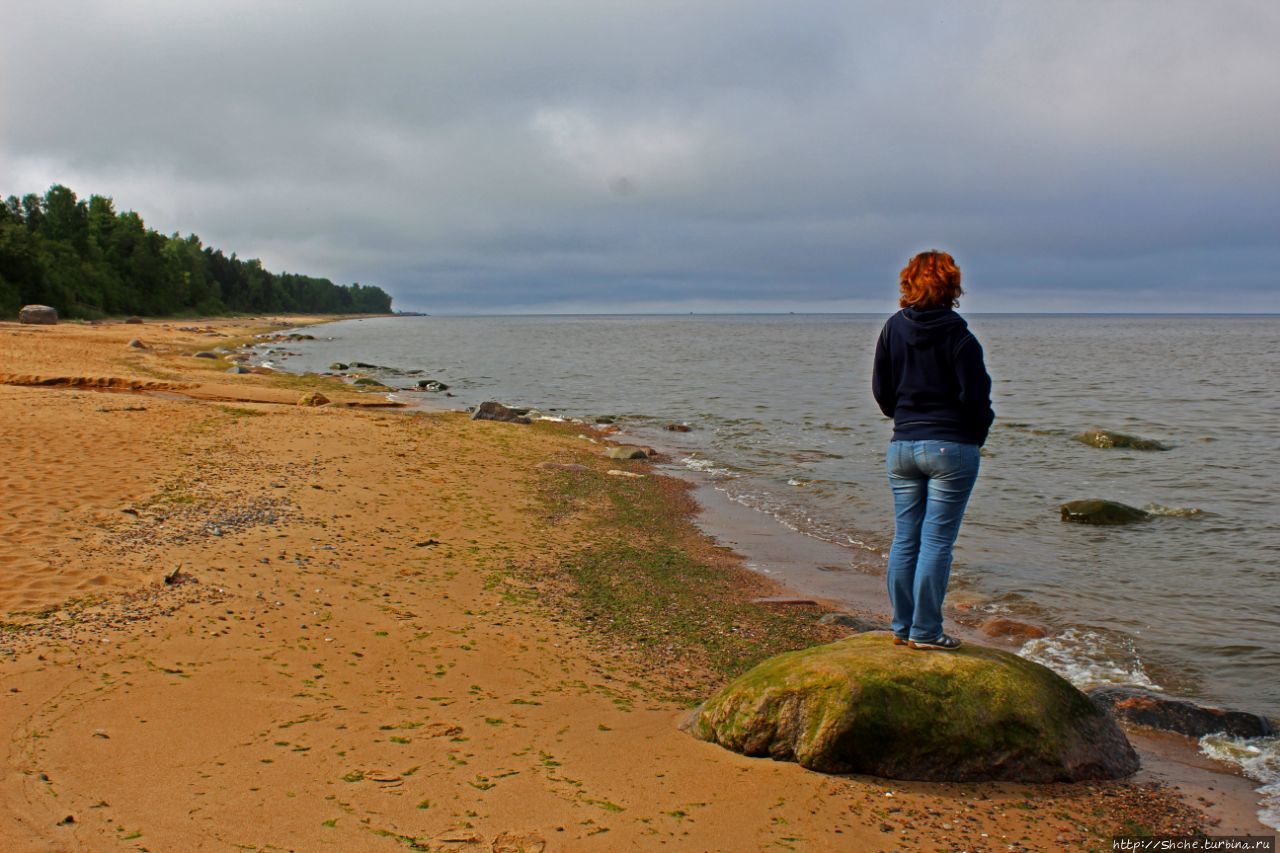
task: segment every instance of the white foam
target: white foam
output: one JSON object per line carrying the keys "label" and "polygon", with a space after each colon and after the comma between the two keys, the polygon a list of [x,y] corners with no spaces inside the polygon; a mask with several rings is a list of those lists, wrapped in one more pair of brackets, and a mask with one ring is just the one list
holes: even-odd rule
{"label": "white foam", "polygon": [[687,469],[722,477],[731,477],[735,476],[734,472],[726,468],[720,466],[712,459],[689,456],[681,459],[680,461]]}
{"label": "white foam", "polygon": [[1093,630],[1070,628],[1056,635],[1030,640],[1019,651],[1020,655],[1050,668],[1080,688],[1100,684],[1123,684],[1158,690],[1162,689],[1146,673],[1132,640],[1122,636],[1110,636]]}
{"label": "white foam", "polygon": [[1201,737],[1199,744],[1201,751],[1212,758],[1237,767],[1247,777],[1263,784],[1258,790],[1261,798],[1257,815],[1260,822],[1274,829],[1280,829],[1280,735],[1248,739],[1212,734]]}

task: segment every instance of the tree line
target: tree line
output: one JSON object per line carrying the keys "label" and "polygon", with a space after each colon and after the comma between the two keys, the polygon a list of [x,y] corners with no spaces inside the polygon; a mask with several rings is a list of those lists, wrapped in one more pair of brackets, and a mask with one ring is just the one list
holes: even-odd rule
{"label": "tree line", "polygon": [[71,189],[55,183],[44,195],[9,196],[0,207],[0,318],[13,318],[23,304],[42,304],[54,307],[62,317],[94,319],[109,315],[147,315],[253,313],[390,313],[391,297],[377,286],[337,285],[327,279],[265,270],[258,259],[245,260],[204,245],[198,236],[164,235],[146,227],[140,215],[131,211],[117,213],[112,198],[96,195],[81,201]]}

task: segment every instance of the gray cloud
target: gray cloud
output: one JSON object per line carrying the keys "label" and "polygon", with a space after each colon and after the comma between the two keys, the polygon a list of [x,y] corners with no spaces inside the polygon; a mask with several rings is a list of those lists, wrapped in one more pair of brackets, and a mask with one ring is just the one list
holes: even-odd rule
{"label": "gray cloud", "polygon": [[430,310],[880,310],[892,305],[894,273],[913,251],[937,246],[954,250],[968,275],[971,310],[1280,310],[1280,110],[1279,7],[1269,2],[862,2],[515,2],[511,0],[418,3],[104,2],[37,3],[8,13],[0,41],[0,190],[24,193],[60,180],[83,193],[107,193],[160,229],[189,231],[269,266],[379,284],[396,294],[398,306]]}

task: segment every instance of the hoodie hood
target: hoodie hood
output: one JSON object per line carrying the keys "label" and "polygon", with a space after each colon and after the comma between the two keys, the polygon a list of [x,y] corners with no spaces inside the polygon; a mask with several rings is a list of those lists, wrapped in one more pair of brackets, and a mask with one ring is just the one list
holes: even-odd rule
{"label": "hoodie hood", "polygon": [[919,348],[928,348],[935,342],[949,337],[960,331],[967,329],[967,323],[962,317],[950,308],[940,308],[924,310],[906,308],[900,312],[908,345]]}

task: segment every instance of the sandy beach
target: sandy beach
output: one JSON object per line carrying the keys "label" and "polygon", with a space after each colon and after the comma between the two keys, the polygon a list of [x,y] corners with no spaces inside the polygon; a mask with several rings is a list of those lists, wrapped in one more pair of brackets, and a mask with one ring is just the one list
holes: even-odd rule
{"label": "sandy beach", "polygon": [[[1143,775],[1125,782],[1067,785],[933,784],[817,774],[791,764],[744,757],[692,738],[677,728],[692,704],[768,654],[841,636],[817,621],[821,608],[758,605],[751,599],[783,593],[697,529],[688,485],[656,475],[646,462],[604,459],[605,434],[576,424],[480,422],[459,414],[377,408],[386,400],[327,377],[227,373],[230,361],[189,355],[312,320],[277,318],[36,327],[0,323],[0,724],[6,754],[0,782],[0,847],[6,850],[716,850],[1108,850],[1112,834],[1226,831],[1205,803]],[[332,401],[320,408],[296,405],[312,389]]]}

